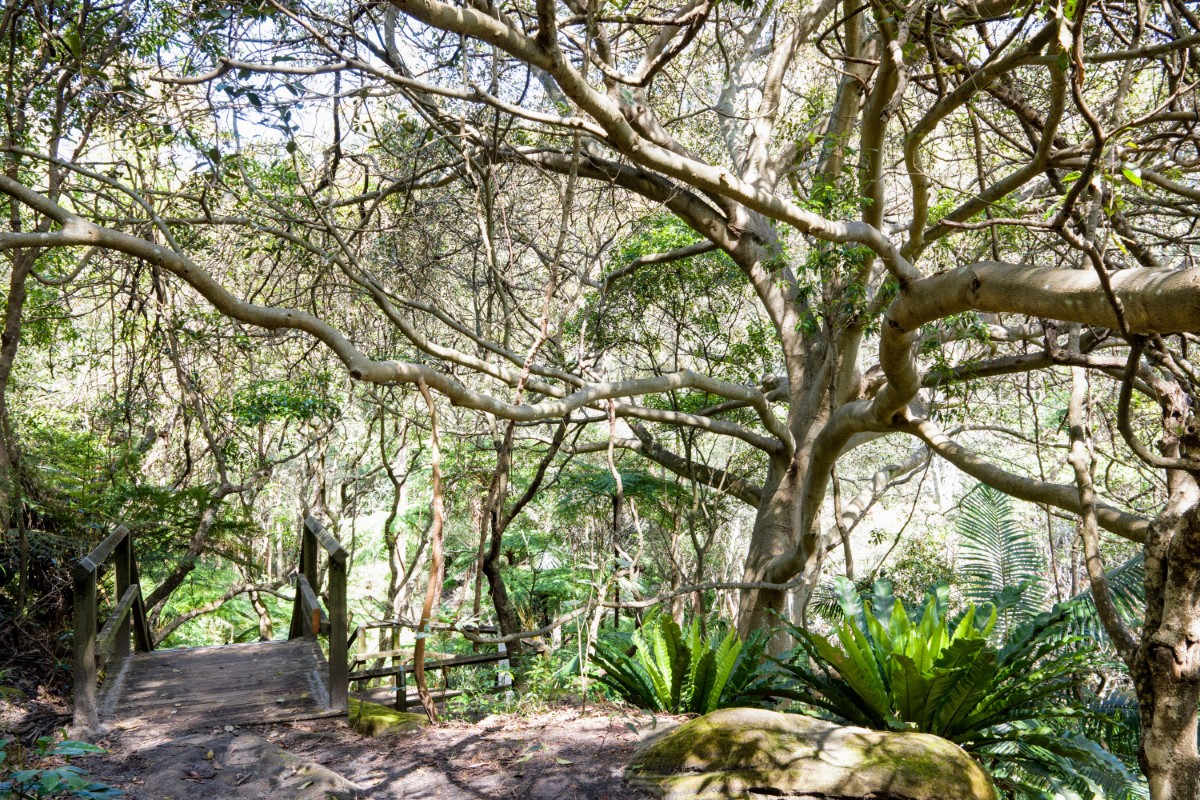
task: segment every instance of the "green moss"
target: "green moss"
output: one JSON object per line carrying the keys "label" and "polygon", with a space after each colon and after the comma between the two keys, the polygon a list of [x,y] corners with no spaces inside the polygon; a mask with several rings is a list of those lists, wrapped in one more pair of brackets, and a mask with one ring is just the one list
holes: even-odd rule
{"label": "green moss", "polygon": [[352,729],[361,735],[368,737],[375,737],[398,733],[410,733],[419,731],[429,723],[424,714],[397,711],[382,705],[353,698],[349,698],[348,721]]}
{"label": "green moss", "polygon": [[889,797],[911,800],[995,800],[996,793],[986,772],[956,745],[938,737],[919,733],[889,733],[836,725],[822,720],[755,709],[726,709],[688,722],[646,740],[629,770],[629,778],[636,784],[670,800],[722,800],[744,796],[761,786],[788,796]]}

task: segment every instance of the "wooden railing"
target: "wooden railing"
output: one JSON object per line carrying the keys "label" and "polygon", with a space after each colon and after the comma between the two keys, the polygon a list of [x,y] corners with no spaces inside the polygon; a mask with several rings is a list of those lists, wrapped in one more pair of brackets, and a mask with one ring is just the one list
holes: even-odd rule
{"label": "wooden railing", "polygon": [[[350,683],[362,683],[390,678],[393,682],[395,709],[402,711],[421,704],[419,700],[408,698],[408,676],[414,669],[412,647],[399,647],[397,643],[401,629],[414,629],[413,624],[397,620],[386,620],[359,624],[347,642],[347,648],[355,648],[348,679]],[[509,662],[518,656],[502,648],[497,652],[474,653],[461,656],[426,658],[424,666],[426,672],[440,671],[442,676],[442,690],[432,692],[435,701],[441,701],[463,693],[453,689],[448,671],[455,668],[493,663]],[[371,651],[367,632],[374,629],[388,631],[391,644],[387,649]],[[476,633],[496,633],[497,629],[490,627],[473,628]],[[496,689],[508,688],[498,683]],[[382,664],[390,659],[390,665]],[[377,666],[371,668],[373,661]]]}
{"label": "wooden railing", "polygon": [[[129,530],[122,524],[75,565],[73,577],[74,583],[74,721],[76,728],[91,730],[98,725],[97,710],[98,676],[101,670],[107,675],[120,666],[128,656],[134,643],[138,651],[150,651],[153,646],[139,581],[137,563]],[[100,567],[110,560],[114,565],[116,603],[102,628],[97,633],[98,611],[97,591]]]}
{"label": "wooden railing", "polygon": [[[296,590],[289,635],[289,639],[323,636],[328,637],[329,657],[328,691],[331,710],[343,711],[347,709],[348,686],[347,641],[348,616],[347,603],[347,553],[338,541],[311,515],[304,520],[301,539],[300,560],[296,575]],[[328,560],[328,613],[320,602],[319,548],[326,553]]]}

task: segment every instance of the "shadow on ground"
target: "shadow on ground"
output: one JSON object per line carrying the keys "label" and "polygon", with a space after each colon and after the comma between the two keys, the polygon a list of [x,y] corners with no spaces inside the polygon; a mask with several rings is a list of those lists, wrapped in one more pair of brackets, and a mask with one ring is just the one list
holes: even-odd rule
{"label": "shadow on ground", "polygon": [[[195,731],[166,741],[152,730],[114,730],[106,741],[110,754],[81,764],[99,779],[124,788],[134,800],[165,800],[282,797],[355,797],[379,800],[495,800],[646,800],[651,796],[626,784],[623,773],[640,738],[629,725],[646,729],[649,717],[634,717],[617,710],[580,715],[577,709],[564,709],[523,717],[489,717],[473,725],[452,724],[367,740],[350,730],[342,719]],[[276,745],[291,755],[267,760],[258,768],[245,754],[254,751],[249,740]],[[349,782],[335,788],[337,775]]]}

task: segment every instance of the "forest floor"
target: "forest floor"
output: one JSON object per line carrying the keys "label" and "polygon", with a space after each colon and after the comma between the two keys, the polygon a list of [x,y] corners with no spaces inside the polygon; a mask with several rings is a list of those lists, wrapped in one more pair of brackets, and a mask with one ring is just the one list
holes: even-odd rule
{"label": "forest floor", "polygon": [[611,707],[581,709],[565,706],[523,715],[492,715],[475,723],[447,722],[418,731],[365,739],[348,728],[344,719],[323,719],[269,725],[203,730],[165,740],[155,731],[113,730],[103,743],[110,753],[78,762],[96,778],[126,790],[134,800],[164,800],[322,796],[384,800],[476,800],[500,798],[519,800],[643,800],[650,796],[626,784],[623,773],[640,739],[671,720]]}

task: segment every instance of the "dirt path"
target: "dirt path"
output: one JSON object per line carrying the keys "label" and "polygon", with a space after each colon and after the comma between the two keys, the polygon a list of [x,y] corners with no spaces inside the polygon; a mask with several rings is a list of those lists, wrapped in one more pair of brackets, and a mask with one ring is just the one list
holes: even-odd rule
{"label": "dirt path", "polygon": [[[341,719],[195,731],[191,736],[164,741],[150,731],[114,731],[108,738],[109,754],[82,764],[99,779],[127,790],[134,800],[165,800],[326,796],[383,800],[473,800],[503,798],[518,800],[646,800],[649,796],[626,785],[622,775],[640,738],[668,720],[611,708],[581,716],[577,709],[565,708],[527,716],[492,716],[475,724],[449,723],[419,732],[366,739],[351,731]],[[257,770],[250,755],[255,753],[268,753]]]}

